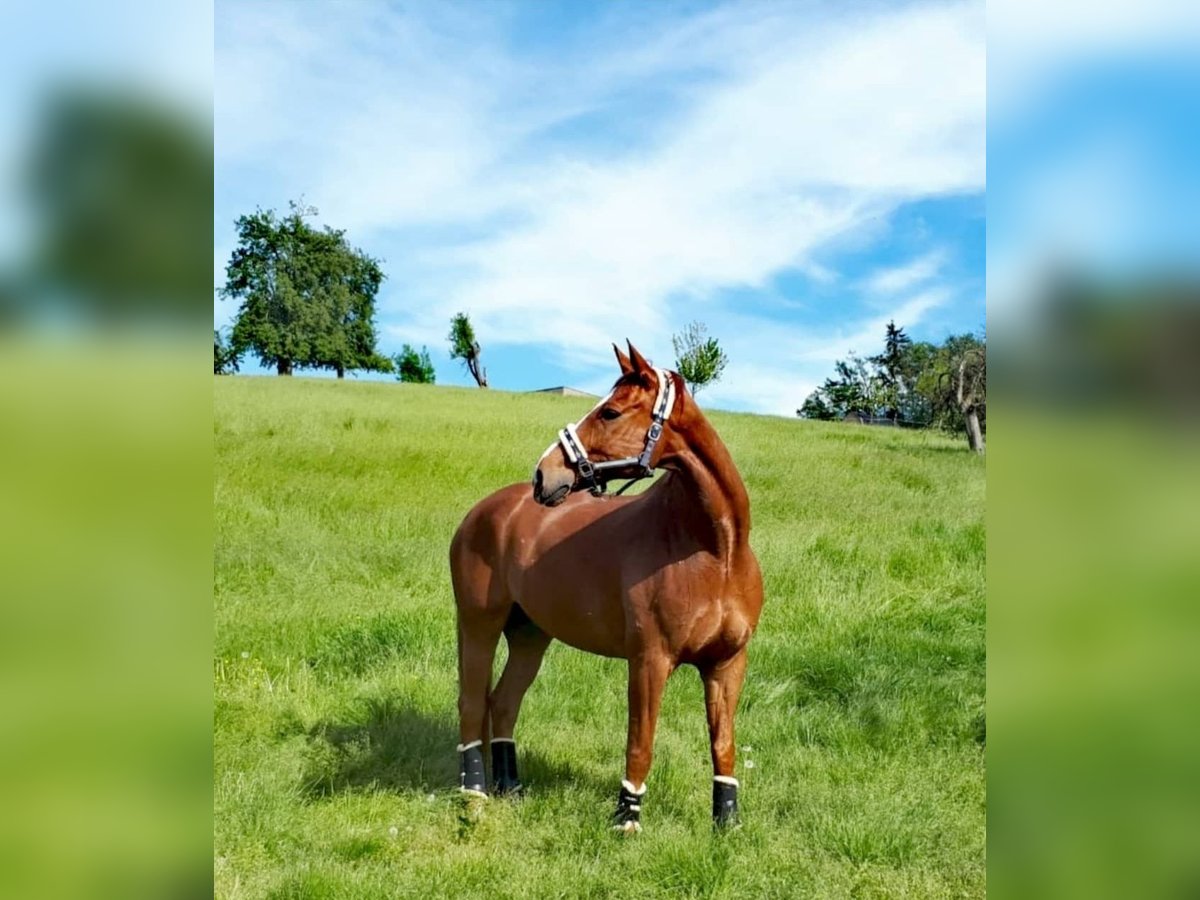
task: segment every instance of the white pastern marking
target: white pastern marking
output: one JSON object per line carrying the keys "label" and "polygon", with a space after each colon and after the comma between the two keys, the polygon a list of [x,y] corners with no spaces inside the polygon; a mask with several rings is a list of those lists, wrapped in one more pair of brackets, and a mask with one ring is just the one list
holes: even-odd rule
{"label": "white pastern marking", "polygon": [[640,797],[645,794],[646,788],[645,784],[642,785],[640,789],[635,787],[630,781],[623,779],[621,783],[624,788],[631,793]]}
{"label": "white pastern marking", "polygon": [[739,782],[737,778],[730,776],[722,776],[718,775],[713,777],[715,781],[731,785],[735,787],[739,787]]}

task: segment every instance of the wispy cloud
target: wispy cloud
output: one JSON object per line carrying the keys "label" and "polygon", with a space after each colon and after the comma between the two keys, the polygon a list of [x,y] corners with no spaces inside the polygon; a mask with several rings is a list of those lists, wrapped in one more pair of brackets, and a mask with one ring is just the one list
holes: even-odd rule
{"label": "wispy cloud", "polygon": [[900,266],[890,267],[876,271],[865,280],[864,286],[867,291],[874,294],[892,295],[929,281],[938,275],[945,262],[946,254],[941,250],[934,250]]}
{"label": "wispy cloud", "polygon": [[[879,311],[846,303],[841,322],[822,321],[819,334],[796,340],[797,329],[757,315],[744,301],[790,271],[824,284],[847,282],[825,256],[854,235],[878,232],[894,209],[914,200],[983,190],[984,20],[982,4],[953,3],[892,9],[737,4],[682,19],[648,9],[589,22],[587,38],[520,44],[513,36],[512,7],[488,17],[429,7],[415,15],[380,6],[340,6],[336,17],[310,5],[220,5],[218,12],[218,186],[271,206],[300,193],[389,264],[381,315],[385,335],[437,344],[453,311],[468,310],[491,345],[541,345],[545,358],[588,374],[611,364],[607,342],[629,336],[664,355],[672,329],[700,317],[745,359],[816,360],[812,346],[832,346],[872,327]],[[794,387],[743,364],[707,395],[726,404],[779,411],[793,408]],[[933,251],[904,270],[876,273],[866,289],[895,296],[936,281],[939,258]]]}

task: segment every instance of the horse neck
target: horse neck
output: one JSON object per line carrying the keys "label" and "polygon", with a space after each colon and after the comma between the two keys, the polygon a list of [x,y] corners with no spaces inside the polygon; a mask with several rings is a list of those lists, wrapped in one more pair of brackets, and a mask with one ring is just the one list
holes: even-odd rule
{"label": "horse neck", "polygon": [[710,528],[719,555],[728,557],[747,543],[750,529],[749,501],[745,486],[725,445],[694,402],[689,398],[677,422],[671,422],[679,443],[661,460],[678,473],[681,492],[694,510],[696,524]]}

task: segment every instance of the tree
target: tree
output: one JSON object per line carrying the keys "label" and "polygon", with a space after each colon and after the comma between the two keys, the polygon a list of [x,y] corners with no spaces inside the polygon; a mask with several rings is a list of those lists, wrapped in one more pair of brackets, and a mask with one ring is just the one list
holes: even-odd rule
{"label": "tree", "polygon": [[808,419],[829,421],[836,418],[836,413],[823,396],[819,389],[810,394],[806,399],[802,407],[796,411],[797,416]]}
{"label": "tree", "polygon": [[448,338],[451,346],[450,359],[460,359],[477,383],[480,388],[488,388],[486,369],[481,367],[481,349],[474,332],[473,327],[466,313],[459,312],[452,318],[451,329]]}
{"label": "tree", "polygon": [[930,342],[913,342],[906,350],[903,367],[904,389],[899,398],[898,406],[900,423],[918,427],[928,427],[934,424],[934,407],[931,399],[921,389],[921,380],[924,373],[934,368],[940,349]]}
{"label": "tree", "polygon": [[387,372],[393,371],[391,360],[379,354],[375,348],[377,338],[374,321],[374,299],[384,277],[376,261],[360,251],[352,250],[345,241],[342,233],[327,230],[314,243],[313,251],[318,254],[315,261],[318,278],[318,291],[325,301],[317,306],[324,318],[314,337],[314,366],[335,370],[338,378],[343,378],[346,369],[360,369]]}
{"label": "tree", "polygon": [[242,301],[230,341],[238,355],[251,349],[265,365],[274,365],[279,375],[291,375],[296,367],[333,369],[341,379],[347,369],[391,370],[391,362],[375,351],[374,300],[384,277],[377,261],[348,243],[343,230],[313,228],[304,219],[317,211],[292,201],[289,214],[279,219],[272,210],[260,210],[237,219],[238,243],[226,268],[227,280],[220,295]]}
{"label": "tree", "polygon": [[238,371],[240,361],[237,354],[219,331],[214,328],[214,375],[221,375],[232,374]]}
{"label": "tree", "polygon": [[879,378],[868,366],[869,361],[851,354],[849,361],[839,361],[835,363],[836,378],[827,379],[822,389],[840,417],[852,413],[870,417],[876,416],[882,404],[882,392]]}
{"label": "tree", "polygon": [[797,411],[797,415],[807,418],[831,420],[840,419],[852,414],[873,417],[879,412],[883,395],[878,377],[869,367],[869,361],[851,354],[849,360],[840,360],[835,363],[835,376],[826,379],[823,385],[807,398],[802,408]]}
{"label": "tree", "polygon": [[728,362],[727,356],[715,338],[707,337],[707,327],[701,322],[691,322],[681,334],[671,336],[676,358],[676,369],[689,386],[693,395],[697,394],[700,389],[719,380]]}
{"label": "tree", "polygon": [[939,349],[933,365],[924,375],[922,385],[934,409],[937,423],[948,430],[965,432],[971,450],[981,453],[985,451],[986,413],[986,343],[972,334],[951,336]]}
{"label": "tree", "polygon": [[212,133],[165,103],[120,88],[63,84],[37,104],[36,133],[18,182],[30,204],[30,251],[21,276],[21,303],[33,311],[38,292],[46,292],[71,312],[111,322],[207,318],[211,269],[196,248],[212,242]]}
{"label": "tree", "polygon": [[409,383],[434,384],[436,380],[436,374],[427,349],[423,346],[420,355],[411,345],[404,343],[401,352],[393,357],[394,369],[399,381]]}
{"label": "tree", "polygon": [[912,340],[892,320],[886,325],[884,353],[870,358],[870,362],[875,365],[880,388],[880,399],[885,409],[885,416],[895,424],[899,422],[901,414],[900,408],[910,387],[911,377],[909,362],[909,352],[912,346]]}

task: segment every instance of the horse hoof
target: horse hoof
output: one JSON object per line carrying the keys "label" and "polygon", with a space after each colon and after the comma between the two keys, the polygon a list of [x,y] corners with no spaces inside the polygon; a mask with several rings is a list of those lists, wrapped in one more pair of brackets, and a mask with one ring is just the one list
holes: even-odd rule
{"label": "horse hoof", "polygon": [[494,792],[496,797],[514,801],[523,799],[525,791],[523,785],[519,784],[497,787]]}
{"label": "horse hoof", "polygon": [[633,821],[626,821],[626,822],[613,825],[613,830],[623,835],[639,834],[642,830],[642,827],[639,822]]}

